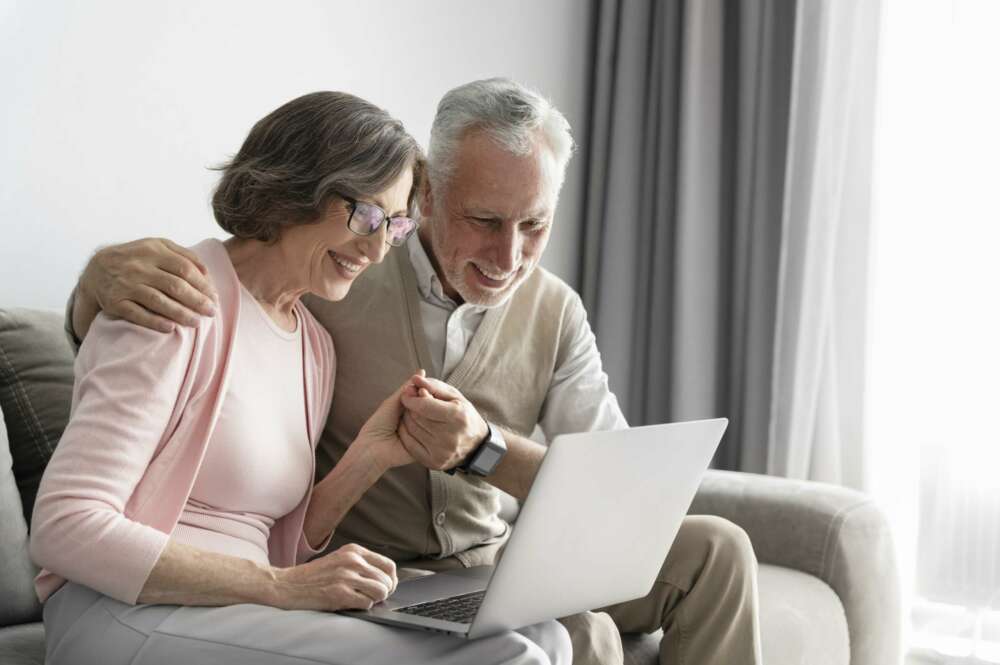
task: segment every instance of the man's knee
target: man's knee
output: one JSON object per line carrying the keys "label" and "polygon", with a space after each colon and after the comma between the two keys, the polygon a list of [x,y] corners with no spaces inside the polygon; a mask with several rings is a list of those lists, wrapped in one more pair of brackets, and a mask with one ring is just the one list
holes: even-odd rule
{"label": "man's knee", "polygon": [[735,575],[756,576],[757,560],[748,535],[742,528],[730,521],[720,517],[708,515],[685,516],[673,546],[661,571],[659,580],[681,588],[686,592],[702,570],[708,567],[731,571]]}

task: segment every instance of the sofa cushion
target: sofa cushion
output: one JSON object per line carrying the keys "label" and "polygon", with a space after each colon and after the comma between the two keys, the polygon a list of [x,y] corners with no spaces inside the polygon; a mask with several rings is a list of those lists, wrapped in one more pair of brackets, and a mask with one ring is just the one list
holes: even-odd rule
{"label": "sofa cushion", "polygon": [[5,415],[15,476],[21,497],[24,519],[29,523],[40,478],[68,420],[72,392],[74,354],[64,332],[62,313],[23,309],[0,309],[0,409]]}
{"label": "sofa cushion", "polygon": [[761,565],[759,573],[759,589],[763,660],[770,665],[787,665],[805,663],[812,665],[847,665],[851,658],[849,633],[844,607],[834,590],[819,578],[797,570],[773,565]]}
{"label": "sofa cushion", "polygon": [[[758,582],[763,662],[769,665],[847,665],[850,661],[850,647],[846,617],[843,607],[838,597],[830,587],[814,576],[784,567],[762,564],[759,568]],[[658,632],[652,635],[624,635],[625,665],[658,665],[659,643],[663,632]]]}
{"label": "sofa cushion", "polygon": [[44,627],[40,622],[31,624],[0,628],[0,663],[7,665],[43,665],[45,654]]}
{"label": "sofa cushion", "polygon": [[[21,509],[21,500],[14,477],[6,427],[0,412],[0,600],[0,626],[36,621],[40,615],[40,606],[34,592],[32,581],[35,571],[29,557],[27,545],[27,525]],[[0,658],[0,662],[10,662]]]}

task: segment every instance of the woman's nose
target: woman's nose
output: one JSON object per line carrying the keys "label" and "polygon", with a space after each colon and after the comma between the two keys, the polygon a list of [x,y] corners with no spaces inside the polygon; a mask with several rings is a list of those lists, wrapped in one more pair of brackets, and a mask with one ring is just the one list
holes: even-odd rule
{"label": "woman's nose", "polygon": [[386,243],[387,235],[387,224],[383,223],[378,230],[371,234],[360,239],[362,252],[372,263],[380,263],[383,259],[390,246]]}

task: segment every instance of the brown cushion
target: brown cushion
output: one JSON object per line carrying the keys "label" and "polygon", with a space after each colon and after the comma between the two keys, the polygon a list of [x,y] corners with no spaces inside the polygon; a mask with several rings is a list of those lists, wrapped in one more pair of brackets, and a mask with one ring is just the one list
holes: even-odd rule
{"label": "brown cushion", "polygon": [[68,420],[72,392],[74,354],[63,330],[63,314],[27,309],[0,309],[0,406],[6,423],[14,474],[20,494],[25,521],[30,524],[30,517],[42,473],[59,440]]}

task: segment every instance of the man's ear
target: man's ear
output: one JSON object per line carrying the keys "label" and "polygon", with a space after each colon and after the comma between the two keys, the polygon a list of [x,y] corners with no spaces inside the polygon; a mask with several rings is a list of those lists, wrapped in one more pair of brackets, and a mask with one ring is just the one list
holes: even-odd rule
{"label": "man's ear", "polygon": [[434,207],[434,197],[431,184],[429,178],[425,178],[420,188],[419,199],[419,203],[421,218],[428,219],[433,216]]}

